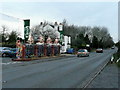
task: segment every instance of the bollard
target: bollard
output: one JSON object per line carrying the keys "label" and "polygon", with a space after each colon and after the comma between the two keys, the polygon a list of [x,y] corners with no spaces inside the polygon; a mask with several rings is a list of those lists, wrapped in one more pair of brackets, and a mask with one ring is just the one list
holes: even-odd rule
{"label": "bollard", "polygon": [[25,57],[25,45],[22,45],[22,59],[26,58]]}

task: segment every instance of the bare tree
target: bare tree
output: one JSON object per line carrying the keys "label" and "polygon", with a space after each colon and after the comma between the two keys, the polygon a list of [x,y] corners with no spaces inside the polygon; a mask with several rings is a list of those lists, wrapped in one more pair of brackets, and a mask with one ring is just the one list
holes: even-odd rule
{"label": "bare tree", "polygon": [[34,38],[34,39],[38,40],[36,39],[39,38],[41,35],[44,39],[46,37],[44,36],[49,36],[50,38],[55,39],[57,36],[58,38],[58,32],[55,31],[53,27],[52,29],[50,28],[46,28],[46,30],[44,30],[44,27],[47,25],[51,25],[51,22],[50,24],[47,22],[45,22],[41,25],[44,25],[42,27],[39,25],[37,25],[31,28],[31,34]]}
{"label": "bare tree", "polygon": [[8,29],[6,25],[2,25],[1,27],[1,31],[0,35],[2,39],[2,40],[0,41],[5,43],[8,37],[8,31],[7,33]]}

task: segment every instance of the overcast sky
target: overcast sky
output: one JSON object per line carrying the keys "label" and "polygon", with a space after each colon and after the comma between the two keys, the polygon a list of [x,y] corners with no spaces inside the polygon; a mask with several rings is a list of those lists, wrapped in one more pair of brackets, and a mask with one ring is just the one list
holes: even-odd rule
{"label": "overcast sky", "polygon": [[[62,22],[64,18],[65,19],[67,20],[69,24],[73,24],[81,26],[103,26],[107,27],[112,37],[115,42],[118,40],[118,3],[116,2],[2,2],[1,5],[2,5],[0,9],[0,14],[2,17],[1,24],[5,24],[11,27],[15,27],[19,28],[21,27],[20,23],[22,19],[30,19],[31,21],[31,27],[35,25],[40,23],[40,22],[45,20],[48,21],[53,22],[57,21],[58,22]],[[14,17],[11,17],[12,16]]]}

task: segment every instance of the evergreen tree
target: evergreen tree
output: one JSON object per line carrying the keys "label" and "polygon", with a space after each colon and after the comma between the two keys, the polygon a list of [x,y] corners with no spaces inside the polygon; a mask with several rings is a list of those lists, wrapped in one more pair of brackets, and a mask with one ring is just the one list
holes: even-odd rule
{"label": "evergreen tree", "polygon": [[98,48],[98,40],[96,36],[94,36],[92,42],[92,47],[94,48]]}

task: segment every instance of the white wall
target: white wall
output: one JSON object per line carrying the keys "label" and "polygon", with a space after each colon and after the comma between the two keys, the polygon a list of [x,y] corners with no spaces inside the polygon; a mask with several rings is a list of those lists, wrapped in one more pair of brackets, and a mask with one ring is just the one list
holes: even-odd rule
{"label": "white wall", "polygon": [[66,52],[67,48],[70,48],[72,46],[67,44],[70,43],[71,45],[71,37],[65,36],[64,37],[64,42],[63,40],[64,46],[62,46],[62,52]]}

